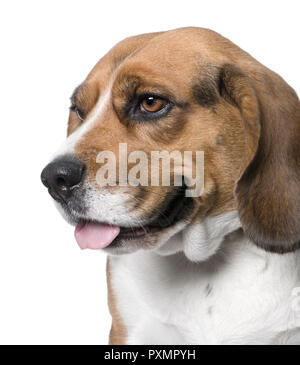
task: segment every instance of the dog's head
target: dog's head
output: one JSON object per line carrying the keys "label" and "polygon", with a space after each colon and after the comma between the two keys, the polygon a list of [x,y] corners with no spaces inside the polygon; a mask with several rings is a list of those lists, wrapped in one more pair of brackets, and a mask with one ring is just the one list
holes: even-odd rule
{"label": "dog's head", "polygon": [[[104,248],[111,253],[132,252],[140,248],[151,249],[162,247],[169,239],[200,225],[209,218],[219,222],[224,216],[232,217],[237,210],[243,229],[253,242],[269,251],[288,252],[298,247],[300,239],[300,123],[300,106],[298,96],[280,77],[260,64],[232,43],[214,32],[198,28],[184,28],[168,32],[147,34],[127,39],[118,44],[97,63],[84,82],[76,88],[71,100],[67,140],[55,159],[43,170],[42,179],[64,216],[72,223],[77,224],[76,232],[77,240],[82,247]],[[178,170],[175,162],[170,164],[170,184],[162,184],[161,175],[166,167],[158,165],[158,179],[155,184],[151,179],[153,151],[169,153],[191,151],[189,169],[196,172],[199,161],[196,157],[196,151],[204,151],[204,183],[200,196],[189,195],[184,168]],[[121,182],[119,174],[122,166],[137,184]],[[110,153],[115,160],[105,174],[100,168],[109,162]],[[115,184],[105,185],[99,183],[99,180],[115,178]],[[175,238],[173,251],[180,250]],[[132,157],[136,151],[143,152],[136,157]],[[141,160],[150,164],[141,166]],[[192,240],[197,244],[197,235]],[[141,172],[145,183],[141,183]]]}

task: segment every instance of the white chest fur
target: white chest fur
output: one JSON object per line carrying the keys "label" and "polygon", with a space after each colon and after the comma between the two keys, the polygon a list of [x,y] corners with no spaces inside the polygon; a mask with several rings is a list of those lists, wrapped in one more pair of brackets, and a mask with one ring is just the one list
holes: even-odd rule
{"label": "white chest fur", "polygon": [[145,251],[127,255],[110,257],[110,264],[112,284],[118,310],[126,327],[128,344],[241,344],[300,343],[300,313],[295,313],[293,290],[300,285],[300,253],[280,255],[267,253],[256,247],[245,238],[240,230],[225,238],[217,253],[205,262],[195,263],[188,260],[182,252],[167,256],[162,256],[154,252]]}

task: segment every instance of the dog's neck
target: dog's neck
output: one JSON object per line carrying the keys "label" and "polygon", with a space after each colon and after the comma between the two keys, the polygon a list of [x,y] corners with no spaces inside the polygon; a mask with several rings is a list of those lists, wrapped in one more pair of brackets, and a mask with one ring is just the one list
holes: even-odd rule
{"label": "dog's neck", "polygon": [[[280,255],[267,252],[251,243],[240,228],[236,214],[232,213],[226,217],[207,221],[200,227],[196,226],[173,238],[157,252],[149,251],[141,251],[134,254],[112,258],[113,285],[119,295],[120,311],[126,325],[135,329],[129,335],[129,343],[165,343],[168,336],[177,343],[195,343],[210,344],[214,343],[243,344],[298,343],[300,335],[300,313],[295,310],[295,303],[299,305],[300,269],[300,252]],[[160,328],[161,338],[151,336],[155,323]]]}
{"label": "dog's neck", "polygon": [[156,250],[157,253],[163,255],[170,255],[179,252],[183,252],[188,259],[193,262],[200,262],[205,261],[214,255],[222,244],[226,236],[239,229],[241,226],[237,211],[233,211],[223,215],[205,218],[201,223],[191,225],[176,235],[166,242]]}

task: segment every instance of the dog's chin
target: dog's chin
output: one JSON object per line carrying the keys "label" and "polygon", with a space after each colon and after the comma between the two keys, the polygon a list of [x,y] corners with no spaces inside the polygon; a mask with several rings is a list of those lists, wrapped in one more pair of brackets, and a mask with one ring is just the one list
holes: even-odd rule
{"label": "dog's chin", "polygon": [[141,250],[158,250],[171,238],[187,226],[188,222],[187,220],[177,222],[177,223],[169,227],[165,228],[153,228],[145,226],[142,230],[140,228],[134,229],[129,229],[132,231],[130,232],[126,229],[121,228],[120,233],[112,242],[109,246],[105,247],[103,251],[111,255],[121,255],[135,252]]}
{"label": "dog's chin", "polygon": [[183,189],[174,192],[168,197],[162,206],[155,210],[160,213],[152,214],[139,220],[144,223],[138,225],[133,222],[129,222],[126,226],[118,224],[117,213],[113,223],[88,217],[88,209],[77,208],[80,207],[77,200],[76,205],[57,203],[57,207],[67,222],[72,225],[76,226],[75,231],[75,235],[77,242],[82,249],[88,248],[93,249],[101,249],[109,254],[118,255],[134,252],[141,249],[148,250],[154,249],[160,247],[173,236],[185,227],[189,222],[191,218],[193,210],[193,199],[185,197]]}

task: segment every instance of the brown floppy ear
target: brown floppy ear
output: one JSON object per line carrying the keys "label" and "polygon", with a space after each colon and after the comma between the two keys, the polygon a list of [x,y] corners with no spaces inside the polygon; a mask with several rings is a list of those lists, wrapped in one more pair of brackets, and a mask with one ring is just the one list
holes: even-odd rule
{"label": "brown floppy ear", "polygon": [[225,99],[230,99],[239,109],[244,123],[246,151],[240,178],[236,186],[235,195],[237,200],[240,219],[244,230],[251,240],[268,251],[282,253],[292,251],[300,247],[300,100],[294,91],[281,77],[262,66],[248,71],[246,76],[237,66],[229,64],[223,67],[221,73],[221,90]]}

